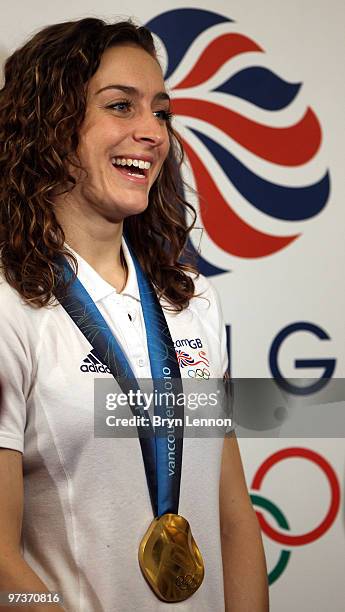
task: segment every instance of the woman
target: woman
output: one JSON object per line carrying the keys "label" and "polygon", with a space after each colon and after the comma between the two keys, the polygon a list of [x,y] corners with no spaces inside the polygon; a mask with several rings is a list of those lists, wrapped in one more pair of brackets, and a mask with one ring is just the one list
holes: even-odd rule
{"label": "woman", "polygon": [[[110,25],[92,18],[45,27],[6,61],[5,83],[0,95],[1,187],[1,356],[4,396],[0,419],[0,485],[3,494],[0,509],[0,591],[31,592],[58,591],[63,597],[63,604],[40,603],[39,610],[55,608],[76,612],[164,610],[167,601],[183,610],[225,610],[234,612],[267,610],[267,585],[264,556],[259,529],[246,489],[237,443],[232,432],[223,439],[184,439],[182,468],[182,444],[175,440],[178,451],[170,467],[174,480],[173,488],[160,462],[159,447],[141,439],[94,437],[93,422],[94,378],[118,377],[120,361],[134,379],[155,377],[154,368],[180,375],[173,346],[188,346],[188,354],[195,361],[201,348],[212,378],[221,378],[227,367],[224,331],[217,297],[208,282],[179,260],[189,231],[184,220],[187,204],[179,194],[176,164],[182,162],[181,144],[171,124],[169,101],[150,32],[127,21]],[[189,561],[200,568],[200,586],[189,573],[174,576],[172,587],[164,574],[151,579],[146,555],[153,517],[186,516],[198,546]],[[93,313],[73,318],[73,306],[85,296]],[[115,347],[111,359],[102,346],[102,336]],[[155,362],[156,339],[167,348]],[[168,502],[159,502],[161,487],[166,485]],[[171,525],[159,534],[159,544],[170,554],[162,539]],[[203,583],[200,549],[206,569]],[[76,267],[78,281],[70,271]]]}

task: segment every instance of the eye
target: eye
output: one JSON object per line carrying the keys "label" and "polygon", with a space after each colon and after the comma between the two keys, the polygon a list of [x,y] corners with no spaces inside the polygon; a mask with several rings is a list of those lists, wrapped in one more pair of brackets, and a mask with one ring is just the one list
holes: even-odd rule
{"label": "eye", "polygon": [[[132,109],[133,105],[132,101],[128,100],[122,100],[108,105],[107,108],[118,112],[123,114],[128,112]],[[170,121],[173,116],[173,113],[167,110],[159,110],[152,113],[161,121],[166,122]]]}
{"label": "eye", "polygon": [[121,112],[127,111],[131,109],[132,104],[130,100],[124,100],[114,103],[113,103],[107,106],[107,108]]}
{"label": "eye", "polygon": [[172,119],[173,115],[173,113],[169,111],[163,110],[159,110],[161,111],[155,111],[154,114],[157,118],[166,122],[170,121]]}

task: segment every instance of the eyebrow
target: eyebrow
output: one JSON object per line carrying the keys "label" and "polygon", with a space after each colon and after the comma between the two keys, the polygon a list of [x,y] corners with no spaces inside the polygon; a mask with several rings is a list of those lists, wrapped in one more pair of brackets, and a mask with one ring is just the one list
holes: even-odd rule
{"label": "eyebrow", "polygon": [[[136,87],[119,84],[110,84],[104,87],[103,87],[94,94],[97,95],[106,90],[112,89],[116,89],[133,96],[141,97],[140,91]],[[170,102],[170,96],[164,91],[156,93],[153,99],[154,101],[159,100],[166,100]]]}

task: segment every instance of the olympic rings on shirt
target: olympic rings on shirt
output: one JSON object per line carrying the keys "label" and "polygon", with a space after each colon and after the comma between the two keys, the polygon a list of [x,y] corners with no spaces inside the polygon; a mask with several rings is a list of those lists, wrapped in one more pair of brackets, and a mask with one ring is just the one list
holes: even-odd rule
{"label": "olympic rings on shirt", "polygon": [[210,371],[206,368],[200,369],[202,368],[198,368],[194,369],[189,369],[188,372],[188,376],[192,378],[203,379],[208,380],[210,377]]}

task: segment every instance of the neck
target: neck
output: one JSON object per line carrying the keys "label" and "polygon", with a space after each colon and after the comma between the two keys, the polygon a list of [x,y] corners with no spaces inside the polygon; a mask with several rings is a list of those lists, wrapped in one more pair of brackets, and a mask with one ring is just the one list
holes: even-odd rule
{"label": "neck", "polygon": [[62,209],[56,207],[56,216],[64,232],[67,245],[69,246],[94,268],[97,273],[105,280],[115,287],[117,291],[121,291],[125,285],[127,277],[127,270],[121,249],[123,226],[123,222],[115,223],[110,223],[106,219],[98,217],[89,218],[84,216],[78,211],[73,211],[73,203],[72,205]]}

